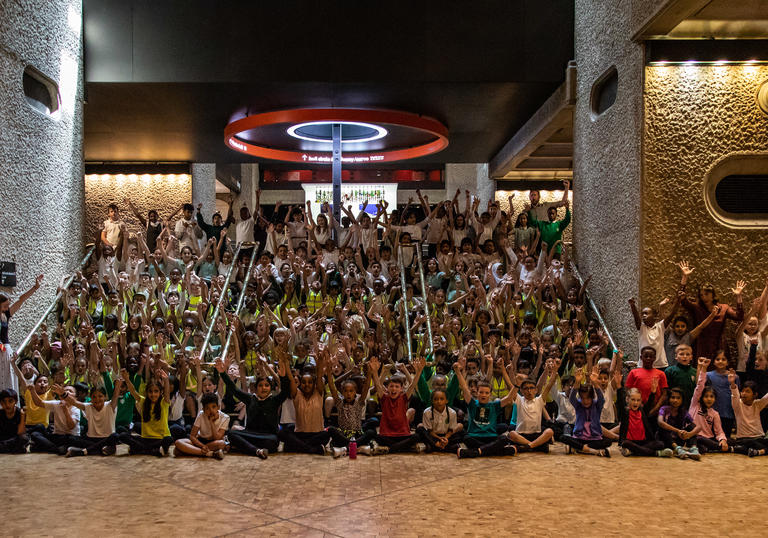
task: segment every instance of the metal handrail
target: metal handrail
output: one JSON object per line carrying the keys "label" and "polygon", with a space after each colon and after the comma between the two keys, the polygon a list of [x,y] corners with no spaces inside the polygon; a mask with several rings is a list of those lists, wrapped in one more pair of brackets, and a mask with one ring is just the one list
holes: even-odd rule
{"label": "metal handrail", "polygon": [[[218,318],[222,302],[227,294],[232,273],[236,265],[236,261],[240,252],[243,243],[238,243],[236,250],[233,256],[233,262],[228,271],[219,299],[217,303],[201,349],[200,354],[201,360],[204,359],[216,321]],[[255,257],[256,253],[255,248],[252,257]]]}
{"label": "metal handrail", "polygon": [[[254,248],[254,254],[251,258],[243,284],[242,288],[234,313],[235,317],[239,316],[241,310],[244,302],[245,292],[251,277],[253,264],[256,258],[255,254],[258,250],[259,242],[256,242]],[[226,341],[221,353],[221,358],[226,361],[227,354],[230,346],[232,336],[235,331],[235,327],[233,323],[229,329]]]}
{"label": "metal handrail", "polygon": [[412,346],[410,324],[407,307],[406,284],[406,279],[403,261],[403,249],[401,244],[398,248],[398,260],[400,269],[402,302],[403,308],[403,317],[405,324],[407,344],[408,358],[409,362],[412,362]]}
{"label": "metal handrail", "polygon": [[421,244],[417,243],[416,252],[417,250],[418,267],[423,299],[425,308],[426,320],[430,354],[434,361],[434,348],[433,337],[427,290],[425,283],[424,270],[422,258],[422,253]]}
{"label": "metal handrail", "polygon": [[61,297],[64,289],[65,291],[71,284],[77,272],[82,270],[88,262],[96,248],[96,244],[90,244],[90,247],[76,270],[72,272],[71,276],[65,281],[49,306],[15,351],[20,356],[31,340],[32,336],[36,333],[42,324],[47,320],[48,316],[52,313]]}
{"label": "metal handrail", "polygon": [[[618,348],[600,312],[597,307],[588,290],[585,290],[585,295],[590,306],[595,316],[603,331],[608,338],[613,350],[617,350]],[[576,278],[582,288],[584,284],[584,280],[579,272],[575,263],[572,260],[570,264],[572,273]]]}

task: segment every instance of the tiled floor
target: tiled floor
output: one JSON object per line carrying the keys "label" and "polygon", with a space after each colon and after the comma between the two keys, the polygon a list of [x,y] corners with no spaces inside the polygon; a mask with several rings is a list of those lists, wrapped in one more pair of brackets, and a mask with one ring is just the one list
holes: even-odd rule
{"label": "tiled floor", "polygon": [[615,449],[612,460],[590,456],[565,456],[562,445],[555,445],[550,455],[526,454],[517,457],[461,460],[449,455],[396,455],[352,460],[303,455],[275,455],[265,461],[231,454],[224,461],[124,456],[122,446],[117,457],[66,458],[34,454],[2,457],[4,502],[0,503],[0,535],[71,536],[291,536],[390,536],[609,535],[657,536],[664,535],[766,535],[764,502],[768,475],[768,457],[751,459],[734,455],[706,455],[701,462],[648,458],[622,458]]}

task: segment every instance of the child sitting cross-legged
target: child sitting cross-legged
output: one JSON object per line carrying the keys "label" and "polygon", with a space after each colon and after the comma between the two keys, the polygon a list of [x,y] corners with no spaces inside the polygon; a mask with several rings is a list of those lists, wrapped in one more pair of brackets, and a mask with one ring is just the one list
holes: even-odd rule
{"label": "child sitting cross-legged", "polygon": [[153,377],[147,382],[145,392],[146,396],[141,396],[131,381],[127,370],[123,369],[120,374],[135,401],[135,405],[142,418],[140,436],[134,436],[129,431],[119,434],[120,442],[129,445],[129,454],[150,454],[159,457],[167,455],[170,446],[173,442],[168,425],[168,416],[170,404],[170,385],[167,372],[161,369],[156,370]]}
{"label": "child sitting cross-legged", "polygon": [[457,412],[448,406],[448,399],[446,391],[441,388],[435,388],[431,394],[432,405],[425,410],[422,416],[422,422],[418,425],[416,432],[427,447],[427,451],[455,452],[463,436],[463,425],[457,422]]}
{"label": "child sitting cross-legged", "polygon": [[362,421],[366,407],[372,374],[369,363],[367,375],[363,381],[362,390],[359,395],[357,383],[351,379],[346,379],[341,386],[341,393],[337,390],[335,381],[330,371],[328,384],[338,412],[338,427],[331,426],[327,429],[331,436],[331,443],[334,448],[332,455],[336,458],[347,454],[347,447],[353,438],[358,445],[367,447],[376,435],[375,429],[362,430]]}
{"label": "child sitting cross-legged", "polygon": [[91,402],[80,402],[71,395],[67,396],[66,400],[70,405],[78,408],[85,414],[88,426],[87,435],[75,438],[71,442],[66,453],[66,457],[89,455],[102,455],[107,456],[115,454],[118,437],[115,431],[116,410],[122,381],[119,377],[114,384],[114,397],[107,402],[106,389],[102,386],[93,386],[90,392]]}
{"label": "child sitting cross-legged", "polygon": [[202,395],[200,402],[200,410],[192,427],[189,438],[176,439],[174,455],[179,456],[184,454],[205,457],[213,457],[219,460],[223,459],[225,450],[228,450],[228,445],[225,439],[230,419],[228,415],[220,410],[218,394],[214,393],[207,393]]}
{"label": "child sitting cross-legged", "polygon": [[556,362],[552,359],[547,359],[546,368],[549,374],[549,378],[539,395],[537,395],[537,383],[527,378],[520,382],[517,387],[519,391],[516,398],[517,416],[515,429],[507,433],[508,439],[517,446],[517,451],[536,451],[549,453],[549,443],[555,433],[551,428],[541,429],[542,418],[550,419],[545,407],[545,400],[544,395],[548,394],[556,380]]}
{"label": "child sitting cross-legged", "polygon": [[669,390],[668,404],[661,407],[658,417],[658,437],[663,442],[665,447],[673,450],[676,457],[683,459],[689,458],[697,461],[701,458],[696,443],[696,437],[701,428],[695,425],[684,404],[684,391],[676,386]]}
{"label": "child sitting cross-legged", "polygon": [[[622,455],[626,457],[633,455],[642,456],[672,457],[673,453],[671,449],[665,448],[663,443],[655,439],[652,425],[647,412],[643,407],[642,396],[639,388],[633,387],[626,392],[623,388],[619,390],[618,395],[617,409],[620,420],[620,443]],[[649,390],[652,394],[658,389],[658,378],[652,378]],[[653,405],[653,400],[649,398],[646,407]]]}
{"label": "child sitting cross-legged", "polygon": [[[604,438],[600,421],[605,401],[603,392],[599,385],[600,370],[598,366],[594,366],[590,374],[590,384],[581,384],[584,374],[580,369],[574,372],[575,383],[569,394],[569,399],[575,411],[576,418],[572,435],[562,435],[562,442],[567,445],[569,454],[571,447],[584,454],[595,454],[599,456],[610,457],[608,448],[611,444],[611,440]],[[621,371],[617,368],[618,376],[621,377]]]}
{"label": "child sitting cross-legged", "polygon": [[464,400],[468,404],[467,413],[468,427],[464,442],[468,448],[459,448],[456,455],[460,458],[472,458],[482,456],[505,455],[517,455],[518,449],[505,434],[500,436],[496,433],[496,426],[504,408],[514,403],[517,396],[520,385],[527,377],[523,374],[516,374],[517,384],[511,382],[506,369],[502,369],[505,382],[510,389],[508,394],[500,400],[491,401],[491,384],[485,380],[478,381],[477,398],[473,397],[464,374],[464,369],[466,362],[466,357],[462,356],[453,366],[464,395]]}
{"label": "child sitting cross-legged", "polygon": [[[393,375],[385,387],[380,378],[379,372],[380,364],[377,357],[372,357],[369,362],[374,385],[380,402],[382,414],[379,433],[371,443],[370,447],[358,447],[358,451],[363,454],[372,455],[409,451],[417,445],[419,439],[417,435],[411,434],[407,412],[409,399],[417,387],[417,381],[425,365],[425,358],[419,358],[414,360],[415,371],[411,383],[404,389],[405,379],[399,374]],[[426,446],[416,447],[421,452],[426,451]]]}
{"label": "child sitting cross-legged", "polygon": [[761,412],[768,404],[768,392],[757,400],[757,384],[753,381],[746,381],[740,392],[736,382],[737,375],[735,371],[731,370],[728,375],[731,391],[731,401],[736,419],[736,434],[730,441],[731,450],[737,453],[746,454],[752,457],[765,455],[768,450],[768,443],[761,422]]}
{"label": "child sitting cross-legged", "polygon": [[698,360],[697,382],[689,409],[689,413],[700,430],[696,439],[697,445],[701,453],[714,452],[728,452],[729,448],[726,436],[723,430],[719,414],[714,408],[717,396],[713,388],[705,385],[707,378],[707,369],[712,360],[701,356]]}

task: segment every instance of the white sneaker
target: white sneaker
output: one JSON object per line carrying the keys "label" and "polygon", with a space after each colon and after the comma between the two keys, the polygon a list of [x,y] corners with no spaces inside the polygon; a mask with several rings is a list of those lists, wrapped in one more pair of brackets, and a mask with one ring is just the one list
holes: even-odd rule
{"label": "white sneaker", "polygon": [[417,453],[421,454],[422,453],[426,453],[427,451],[427,447],[425,443],[420,443],[415,444],[415,449]]}
{"label": "white sneaker", "polygon": [[385,446],[375,445],[373,448],[373,455],[375,456],[384,455],[389,453],[389,447]]}
{"label": "white sneaker", "polygon": [[213,456],[212,457],[218,460],[223,460],[224,458],[224,454],[223,450],[220,449],[213,452]]}
{"label": "white sneaker", "polygon": [[284,452],[284,442],[282,441],[280,441],[278,445],[277,452],[280,453]]}
{"label": "white sneaker", "polygon": [[343,447],[342,448],[338,448],[334,447],[333,449],[332,447],[332,455],[334,459],[337,459],[342,456],[346,456],[347,454],[347,449]]}
{"label": "white sneaker", "polygon": [[370,446],[368,445],[360,445],[362,446],[358,446],[357,450],[358,454],[363,454],[368,456],[372,456],[372,450]]}

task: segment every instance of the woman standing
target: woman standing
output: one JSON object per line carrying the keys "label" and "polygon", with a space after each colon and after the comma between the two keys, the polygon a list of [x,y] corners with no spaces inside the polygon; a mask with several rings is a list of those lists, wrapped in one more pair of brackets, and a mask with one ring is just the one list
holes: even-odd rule
{"label": "woman standing", "polygon": [[12,351],[9,341],[9,320],[16,313],[26,300],[34,294],[40,286],[43,279],[43,274],[36,276],[35,284],[26,292],[21,295],[18,300],[12,303],[7,295],[0,293],[0,389],[6,389],[11,388],[17,391],[17,380],[10,363],[12,355]]}

